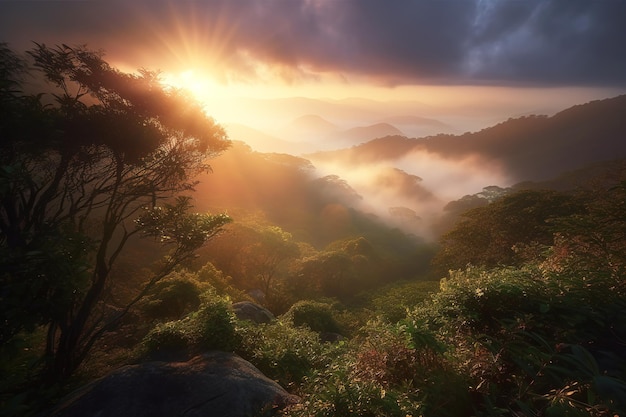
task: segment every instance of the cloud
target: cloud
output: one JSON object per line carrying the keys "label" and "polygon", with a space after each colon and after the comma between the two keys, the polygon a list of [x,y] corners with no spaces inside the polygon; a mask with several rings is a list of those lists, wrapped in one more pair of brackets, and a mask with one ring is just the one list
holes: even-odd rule
{"label": "cloud", "polygon": [[382,85],[421,84],[457,84],[626,86],[626,55],[621,51],[626,29],[622,19],[626,14],[626,1],[553,0],[502,1],[490,0],[458,0],[387,2],[376,0],[248,0],[176,1],[140,0],[131,2],[0,2],[0,38],[20,48],[28,47],[28,42],[87,44],[94,48],[103,48],[111,59],[137,66],[172,66],[188,64],[194,60],[213,63],[216,76],[223,81],[258,81],[269,75],[281,77],[290,82],[313,79],[326,73],[338,74],[348,80],[356,78]]}
{"label": "cloud", "polygon": [[466,62],[473,71],[471,75],[478,79],[508,80],[533,83],[564,84],[625,85],[626,56],[621,52],[626,34],[623,18],[626,14],[626,2],[592,2],[580,0],[565,1],[520,1],[488,2],[476,15],[476,20],[469,43],[470,51]]}

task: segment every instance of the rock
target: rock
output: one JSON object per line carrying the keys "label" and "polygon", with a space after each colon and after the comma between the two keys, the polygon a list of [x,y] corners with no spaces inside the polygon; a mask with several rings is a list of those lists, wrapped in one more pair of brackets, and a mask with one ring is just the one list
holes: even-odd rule
{"label": "rock", "polygon": [[343,335],[333,332],[322,332],[318,335],[320,335],[320,342],[335,343],[339,342],[346,339]]}
{"label": "rock", "polygon": [[255,323],[269,323],[275,319],[275,317],[270,311],[259,305],[251,302],[245,301],[233,303],[233,306],[232,306],[236,316],[241,320],[247,320],[251,321]]}
{"label": "rock", "polygon": [[279,409],[298,402],[299,398],[288,393],[275,382],[266,377],[253,365],[234,354],[222,352],[210,352],[195,357],[186,362],[151,362],[126,366],[80,389],[67,397],[48,415],[52,417],[168,417],[176,416],[197,417],[224,417],[269,416]]}

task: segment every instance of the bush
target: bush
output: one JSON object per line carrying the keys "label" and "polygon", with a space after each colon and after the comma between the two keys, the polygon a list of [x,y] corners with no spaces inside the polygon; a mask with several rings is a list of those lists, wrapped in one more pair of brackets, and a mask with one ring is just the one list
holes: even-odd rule
{"label": "bush", "polygon": [[562,270],[557,273],[532,267],[487,270],[473,269],[454,273],[442,283],[442,291],[434,296],[432,301],[416,309],[409,315],[409,319],[436,334],[448,347],[470,380],[474,394],[476,412],[480,415],[492,415],[498,409],[526,415],[603,415],[608,412],[622,414],[624,405],[618,398],[626,392],[624,350],[620,343],[626,335],[626,325],[617,319],[626,306],[625,300],[612,296],[611,281],[591,280],[579,273]]}
{"label": "bush", "polygon": [[239,347],[241,341],[239,335],[236,330],[236,318],[232,310],[230,300],[220,297],[215,297],[206,301],[198,311],[193,313],[189,316],[192,327],[192,332],[194,345],[203,350],[215,350],[232,351]]}
{"label": "bush", "polygon": [[213,288],[218,295],[229,297],[233,302],[246,301],[253,301],[253,299],[243,291],[233,286],[232,277],[228,276],[218,269],[210,262],[208,262],[197,272],[197,277],[200,282],[208,284]]}
{"label": "bush", "polygon": [[200,295],[206,287],[206,285],[202,286],[197,280],[195,275],[191,273],[172,273],[167,277],[156,283],[150,292],[145,298],[141,306],[144,313],[150,318],[158,320],[170,319],[179,319],[198,308],[200,304]]}
{"label": "bush", "polygon": [[241,327],[239,331],[242,338],[242,344],[241,355],[260,369],[264,374],[280,383],[283,387],[298,387],[305,376],[310,375],[314,369],[320,369],[327,365],[332,356],[327,353],[339,348],[331,345],[321,345],[318,334],[305,327],[295,327],[287,323],[275,322],[270,324]]}
{"label": "bush", "polygon": [[321,417],[332,416],[336,417],[359,416],[370,417],[403,416],[410,415],[408,410],[416,410],[420,405],[412,401],[408,395],[402,395],[403,399],[396,396],[397,392],[385,390],[380,384],[370,380],[360,381],[355,380],[349,370],[350,361],[349,357],[343,357],[344,364],[337,363],[307,379],[305,389],[306,393],[301,403],[294,406],[287,410],[286,415],[296,417]]}
{"label": "bush", "polygon": [[397,322],[406,317],[407,309],[412,309],[419,304],[429,298],[431,294],[439,291],[439,281],[416,281],[414,282],[407,282],[394,285],[383,291],[378,291],[372,297],[372,303],[375,308],[376,313],[392,323]]}
{"label": "bush", "polygon": [[188,333],[187,325],[189,320],[180,320],[170,322],[157,324],[145,337],[142,342],[142,346],[146,354],[167,351],[178,351],[187,348],[190,344],[192,339]]}
{"label": "bush", "polygon": [[405,326],[393,326],[381,321],[368,323],[361,335],[351,340],[340,352],[336,350],[332,364],[319,370],[307,378],[303,388],[303,402],[289,410],[289,416],[405,416],[409,415],[448,416],[466,415],[470,411],[466,381],[454,371],[443,355],[425,346],[417,350],[413,347]]}
{"label": "bush", "polygon": [[234,351],[240,344],[240,340],[235,328],[236,319],[231,309],[229,300],[218,296],[205,295],[205,299],[199,310],[180,320],[159,324],[146,335],[141,345],[142,354],[147,355],[159,352],[177,352],[181,351],[198,352],[208,350]]}
{"label": "bush", "polygon": [[299,301],[292,306],[285,315],[281,318],[295,326],[306,326],[312,330],[319,333],[325,332],[340,333],[341,329],[334,317],[332,306],[326,303],[313,301]]}

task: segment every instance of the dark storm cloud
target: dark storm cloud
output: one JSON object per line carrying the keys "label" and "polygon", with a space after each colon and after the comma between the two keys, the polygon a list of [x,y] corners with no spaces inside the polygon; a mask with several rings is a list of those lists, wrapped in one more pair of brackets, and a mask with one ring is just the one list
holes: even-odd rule
{"label": "dark storm cloud", "polygon": [[170,2],[144,1],[128,2],[0,2],[0,40],[8,41],[18,48],[27,48],[30,41],[81,44],[106,50],[108,56],[141,66],[161,66],[205,55],[229,66],[230,77],[253,78],[257,70],[254,62],[264,62],[301,73],[337,72],[349,78],[353,74],[369,77],[374,82],[391,85],[407,83],[456,83],[626,85],[626,2],[615,0],[598,1],[578,0],[435,0],[390,2],[375,0],[255,0]]}
{"label": "dark storm cloud", "polygon": [[623,46],[626,39],[626,2],[620,1],[553,0],[524,2],[520,1],[482,2],[489,5],[477,10],[476,23],[469,44],[468,67],[476,78],[544,83],[612,85],[626,85],[626,54]]}

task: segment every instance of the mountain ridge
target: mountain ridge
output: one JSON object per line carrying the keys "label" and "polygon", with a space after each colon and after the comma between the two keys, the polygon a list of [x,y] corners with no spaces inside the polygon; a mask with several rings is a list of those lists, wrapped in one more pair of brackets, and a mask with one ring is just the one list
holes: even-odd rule
{"label": "mountain ridge", "polygon": [[462,161],[466,157],[477,156],[487,162],[500,164],[518,181],[529,181],[545,179],[590,163],[626,156],[626,94],[612,98],[576,105],[561,111],[552,116],[534,115],[511,119],[479,131],[459,135],[443,134],[418,138],[409,138],[398,135],[375,139],[348,149],[319,152],[305,155],[312,160],[344,160],[354,164],[372,163],[402,158],[413,152],[421,151],[436,154],[445,159]]}

